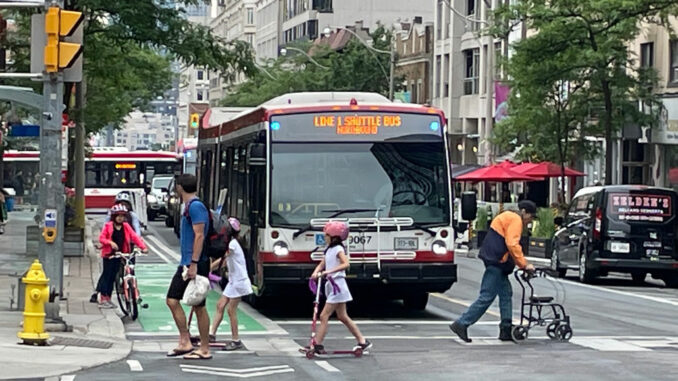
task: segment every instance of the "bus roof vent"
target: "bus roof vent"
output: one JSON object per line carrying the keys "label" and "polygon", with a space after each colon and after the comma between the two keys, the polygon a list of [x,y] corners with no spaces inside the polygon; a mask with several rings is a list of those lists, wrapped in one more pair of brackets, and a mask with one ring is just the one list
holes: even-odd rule
{"label": "bus roof vent", "polygon": [[282,95],[265,102],[263,106],[299,105],[324,103],[345,104],[353,100],[362,104],[378,104],[391,103],[388,99],[380,94],[364,92],[301,92],[299,93],[291,93]]}

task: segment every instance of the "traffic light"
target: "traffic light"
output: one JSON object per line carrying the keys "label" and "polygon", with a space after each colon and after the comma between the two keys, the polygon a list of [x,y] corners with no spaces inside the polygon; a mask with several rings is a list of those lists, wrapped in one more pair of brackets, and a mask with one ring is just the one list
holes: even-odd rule
{"label": "traffic light", "polygon": [[69,68],[77,59],[82,51],[82,44],[78,43],[63,42],[61,37],[71,36],[80,25],[83,20],[82,12],[69,11],[63,10],[58,7],[50,7],[45,17],[45,22],[46,44],[44,50],[44,59],[45,71],[49,73],[57,72],[61,69]]}
{"label": "traffic light", "polygon": [[192,113],[190,119],[190,124],[192,128],[198,128],[199,126],[199,114],[196,113]]}

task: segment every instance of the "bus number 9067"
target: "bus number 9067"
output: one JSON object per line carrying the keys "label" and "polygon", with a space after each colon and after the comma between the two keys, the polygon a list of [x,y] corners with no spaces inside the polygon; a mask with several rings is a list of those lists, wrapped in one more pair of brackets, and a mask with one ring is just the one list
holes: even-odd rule
{"label": "bus number 9067", "polygon": [[349,239],[349,245],[355,245],[359,244],[363,245],[368,244],[370,243],[372,238],[371,236],[357,235],[355,236],[350,236]]}

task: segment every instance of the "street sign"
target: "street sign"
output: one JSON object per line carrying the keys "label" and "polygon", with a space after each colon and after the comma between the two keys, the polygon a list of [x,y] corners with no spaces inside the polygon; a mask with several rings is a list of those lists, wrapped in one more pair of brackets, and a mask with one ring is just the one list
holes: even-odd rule
{"label": "street sign", "polygon": [[46,209],[44,213],[44,217],[45,225],[46,228],[56,228],[57,222],[57,210],[55,209]]}
{"label": "street sign", "polygon": [[10,136],[15,137],[40,137],[40,126],[36,125],[10,125]]}

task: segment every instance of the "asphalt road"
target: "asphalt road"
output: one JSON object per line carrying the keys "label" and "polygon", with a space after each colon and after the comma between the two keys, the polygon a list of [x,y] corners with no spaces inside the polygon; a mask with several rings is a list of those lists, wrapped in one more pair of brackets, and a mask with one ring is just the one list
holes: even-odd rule
{"label": "asphalt road", "polygon": [[[128,323],[128,338],[135,340],[134,350],[127,360],[71,375],[77,380],[161,379],[166,380],[199,377],[206,380],[221,380],[245,378],[287,380],[492,380],[524,380],[528,378],[543,380],[676,380],[678,366],[678,290],[665,288],[662,282],[649,279],[642,285],[635,285],[628,276],[618,275],[602,280],[593,286],[577,283],[575,271],[568,279],[558,281],[539,279],[534,283],[539,295],[553,296],[565,306],[571,318],[574,334],[570,342],[553,341],[547,338],[544,327],[537,327],[530,331],[529,338],[520,344],[499,342],[496,338],[498,333],[498,307],[494,304],[480,322],[468,330],[474,343],[466,344],[455,338],[448,328],[449,321],[460,315],[477,295],[483,268],[481,261],[469,258],[457,258],[460,280],[447,293],[431,295],[426,311],[410,312],[399,302],[360,300],[349,305],[349,313],[358,323],[365,336],[375,343],[371,353],[359,359],[351,357],[307,360],[296,350],[308,341],[312,308],[307,299],[287,294],[253,315],[268,331],[243,334],[246,351],[234,353],[215,350],[211,361],[190,361],[168,358],[164,354],[176,343],[168,336],[138,336],[138,323]],[[178,240],[162,223],[153,223],[146,236],[153,254],[143,259],[144,263],[164,263],[178,253]],[[333,349],[350,349],[355,343],[344,327],[335,323],[330,326],[326,347]],[[520,287],[514,281],[514,319],[519,319]]]}

